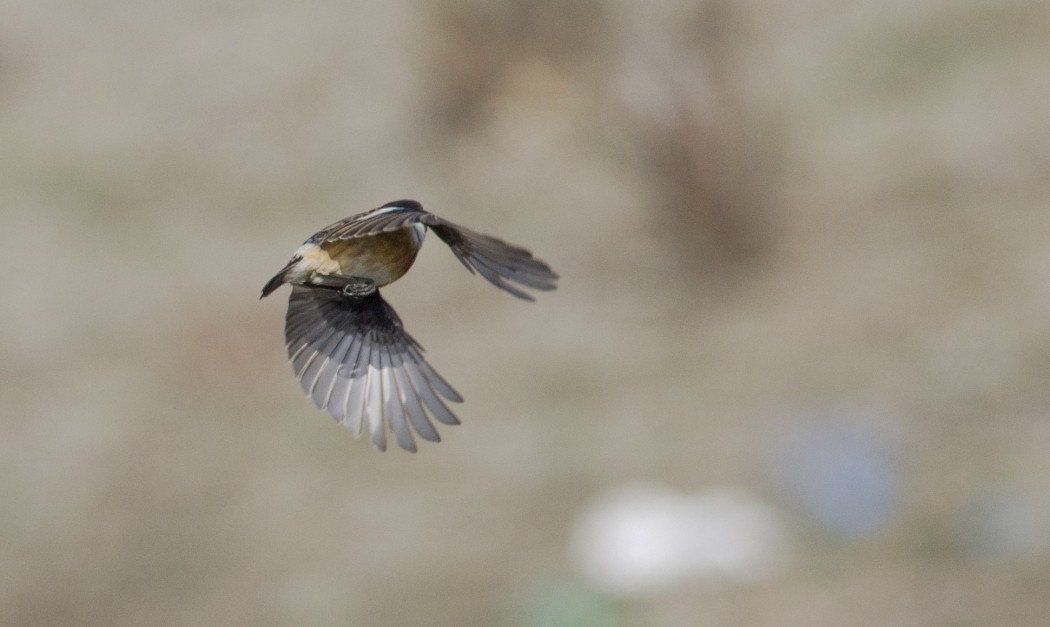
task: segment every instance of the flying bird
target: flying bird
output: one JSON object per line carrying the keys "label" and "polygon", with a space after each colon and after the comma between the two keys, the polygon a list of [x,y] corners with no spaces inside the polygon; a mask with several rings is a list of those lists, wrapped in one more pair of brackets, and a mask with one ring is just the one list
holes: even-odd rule
{"label": "flying bird", "polygon": [[296,376],[305,394],[357,437],[367,427],[371,442],[379,451],[386,451],[388,428],[401,448],[413,452],[417,451],[413,432],[427,441],[441,441],[430,419],[449,425],[460,424],[446,402],[462,402],[462,396],[425,361],[421,345],[406,332],[396,312],[381,296],[378,289],[401,278],[413,264],[428,229],[447,244],[464,267],[520,299],[535,300],[524,288],[554,290],[558,277],[546,263],[534,257],[528,250],[452,223],[424,210],[417,200],[399,200],[334,223],[310,237],[295,252],[289,262],[263,287],[261,299],[286,283],[292,285],[285,325],[286,348]]}

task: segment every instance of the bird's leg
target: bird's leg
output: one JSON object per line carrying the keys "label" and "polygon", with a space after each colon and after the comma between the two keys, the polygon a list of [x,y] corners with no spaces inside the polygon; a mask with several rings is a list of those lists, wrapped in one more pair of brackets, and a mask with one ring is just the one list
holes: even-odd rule
{"label": "bird's leg", "polygon": [[375,293],[377,289],[373,280],[367,278],[357,277],[350,277],[351,281],[346,284],[342,287],[341,292],[344,296],[351,297],[364,297]]}
{"label": "bird's leg", "polygon": [[368,278],[342,275],[324,274],[314,274],[308,282],[312,286],[336,291],[347,297],[362,297],[371,295],[377,291],[374,281]]}

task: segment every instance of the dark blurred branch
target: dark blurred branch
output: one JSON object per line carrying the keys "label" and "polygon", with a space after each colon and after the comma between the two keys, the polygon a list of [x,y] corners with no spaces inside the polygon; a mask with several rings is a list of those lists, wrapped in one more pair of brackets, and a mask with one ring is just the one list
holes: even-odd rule
{"label": "dark blurred branch", "polygon": [[742,86],[740,54],[751,44],[747,23],[728,1],[707,2],[678,43],[649,78],[647,100],[656,105],[642,108],[624,99],[623,115],[629,124],[635,142],[649,169],[660,227],[686,269],[702,273],[724,273],[758,261],[772,247],[771,216],[780,165],[779,129],[759,114]]}

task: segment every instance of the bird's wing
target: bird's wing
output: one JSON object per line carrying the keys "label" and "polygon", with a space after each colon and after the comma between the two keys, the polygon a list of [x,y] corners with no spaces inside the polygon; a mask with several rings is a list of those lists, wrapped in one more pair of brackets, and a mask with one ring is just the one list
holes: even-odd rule
{"label": "bird's wing", "polygon": [[423,210],[421,204],[411,199],[392,202],[370,211],[346,218],[327,227],[310,238],[308,242],[317,243],[338,241],[370,236],[393,231],[423,222],[421,217],[428,214]]}
{"label": "bird's wing", "polygon": [[532,296],[518,287],[523,286],[540,290],[554,290],[558,277],[545,262],[535,258],[527,249],[507,243],[497,238],[476,232],[448,221],[424,210],[418,201],[402,200],[389,203],[372,211],[345,219],[330,226],[314,236],[318,242],[344,240],[387,232],[417,224],[427,225],[448,246],[468,270],[478,273],[494,285],[522,299],[535,300]]}
{"label": "bird's wing", "polygon": [[462,402],[462,397],[425,362],[420,345],[405,332],[398,316],[377,292],[365,297],[349,297],[332,290],[293,286],[286,319],[286,339],[288,354],[301,387],[319,408],[326,410],[335,420],[348,428],[356,438],[366,426],[373,444],[381,451],[386,449],[386,428],[390,429],[400,447],[413,453],[416,449],[412,431],[427,440],[441,441],[427,414],[443,424],[455,425],[460,423],[443,401]]}
{"label": "bird's wing", "polygon": [[558,277],[545,262],[534,257],[527,249],[509,244],[497,238],[476,232],[452,223],[432,214],[424,213],[421,220],[443,241],[448,245],[462,264],[473,273],[475,271],[494,285],[524,300],[535,300],[530,294],[520,289],[518,285],[545,291],[555,289]]}

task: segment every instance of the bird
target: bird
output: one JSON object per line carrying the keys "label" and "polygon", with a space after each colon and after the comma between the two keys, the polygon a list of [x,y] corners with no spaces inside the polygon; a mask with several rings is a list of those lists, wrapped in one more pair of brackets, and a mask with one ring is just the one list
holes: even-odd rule
{"label": "bird", "polygon": [[446,425],[461,424],[447,403],[463,403],[463,397],[425,361],[422,346],[406,331],[399,316],[381,295],[379,289],[401,278],[413,264],[429,229],[446,244],[467,269],[521,300],[535,300],[525,287],[543,291],[554,290],[559,277],[549,266],[526,249],[455,224],[425,210],[417,200],[391,201],[377,208],[340,220],[309,237],[294,253],[290,261],[264,285],[260,300],[287,283],[292,287],[285,322],[286,349],[298,382],[306,395],[357,439],[366,428],[373,447],[386,451],[388,429],[400,448],[413,453],[417,450],[414,434],[425,440],[439,443],[440,437],[430,418]]}

